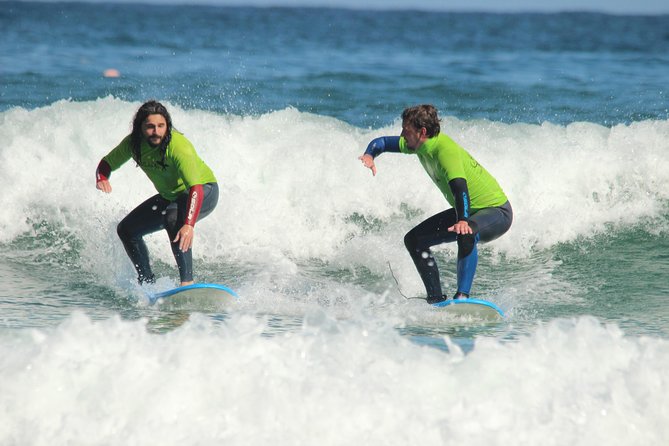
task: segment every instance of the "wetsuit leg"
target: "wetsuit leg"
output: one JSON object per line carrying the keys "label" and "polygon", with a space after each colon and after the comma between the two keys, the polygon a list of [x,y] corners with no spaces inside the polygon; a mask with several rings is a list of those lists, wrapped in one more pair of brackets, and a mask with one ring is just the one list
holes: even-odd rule
{"label": "wetsuit leg", "polygon": [[474,277],[478,260],[478,256],[477,245],[479,241],[484,242],[492,241],[507,232],[511,225],[513,218],[513,214],[511,206],[507,201],[503,206],[483,209],[473,214],[470,218],[470,227],[474,230],[474,234],[458,237],[457,288],[457,293],[463,293],[469,296]]}
{"label": "wetsuit leg", "polygon": [[513,210],[508,200],[505,204],[499,207],[487,208],[476,212],[470,219],[476,223],[477,229],[480,236],[480,241],[483,243],[489,242],[496,239],[508,231],[511,226],[513,219]]}
{"label": "wetsuit leg", "polygon": [[442,290],[439,275],[438,267],[429,247],[448,242],[452,242],[456,240],[456,234],[448,232],[448,228],[456,223],[456,213],[454,209],[449,209],[427,219],[415,227],[405,235],[404,242],[406,247],[409,252],[423,282],[427,293],[428,299],[437,299],[442,297]]}
{"label": "wetsuit leg", "polygon": [[138,280],[140,284],[145,282],[152,283],[155,279],[150,266],[149,253],[142,236],[161,230],[164,226],[164,218],[163,213],[170,202],[159,195],[155,195],[139,205],[124,218],[117,226],[117,232],[123,244],[125,249],[137,272],[138,276]]}
{"label": "wetsuit leg", "polygon": [[470,226],[474,232],[471,234],[457,236],[458,246],[457,275],[457,290],[455,296],[463,295],[467,297],[470,293],[478,261],[478,253],[477,244],[479,240],[479,233],[477,233],[476,224],[470,220]]}
{"label": "wetsuit leg", "polygon": [[[193,280],[192,256],[192,248],[183,253],[179,248],[179,242],[172,242],[183,225],[186,218],[188,197],[189,193],[183,193],[167,207],[165,215],[165,225],[169,238],[172,252],[176,261],[180,276],[181,282],[189,282]],[[203,199],[198,218],[198,222],[210,214],[216,206],[218,201],[219,191],[217,183],[208,183],[203,185]]]}

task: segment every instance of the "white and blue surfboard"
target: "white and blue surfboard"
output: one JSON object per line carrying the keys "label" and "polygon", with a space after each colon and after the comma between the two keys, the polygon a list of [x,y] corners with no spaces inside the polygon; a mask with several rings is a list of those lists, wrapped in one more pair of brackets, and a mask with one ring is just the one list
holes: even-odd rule
{"label": "white and blue surfboard", "polygon": [[175,288],[161,292],[149,294],[149,303],[152,305],[159,305],[163,307],[171,308],[201,310],[216,309],[221,309],[229,306],[235,303],[240,297],[234,291],[225,285],[209,283],[196,283],[194,284]]}
{"label": "white and blue surfboard", "polygon": [[432,305],[446,312],[455,316],[465,316],[477,319],[492,320],[501,320],[505,318],[504,312],[495,304],[486,300],[475,298],[468,298],[464,299],[449,299]]}

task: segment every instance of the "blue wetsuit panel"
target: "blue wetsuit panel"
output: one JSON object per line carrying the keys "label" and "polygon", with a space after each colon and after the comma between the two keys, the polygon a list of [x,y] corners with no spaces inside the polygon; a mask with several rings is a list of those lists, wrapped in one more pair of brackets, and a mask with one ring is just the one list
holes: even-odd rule
{"label": "blue wetsuit panel", "polygon": [[399,145],[400,137],[398,136],[385,136],[374,139],[370,142],[366,150],[365,149],[365,154],[371,155],[374,158],[380,154],[384,152],[400,152],[400,143]]}

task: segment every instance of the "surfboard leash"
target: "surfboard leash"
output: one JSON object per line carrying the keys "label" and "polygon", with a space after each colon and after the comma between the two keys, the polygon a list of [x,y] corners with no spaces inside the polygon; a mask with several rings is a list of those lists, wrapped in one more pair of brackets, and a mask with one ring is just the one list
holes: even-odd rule
{"label": "surfboard leash", "polygon": [[420,296],[410,297],[407,296],[402,292],[401,287],[396,277],[389,261],[388,260],[388,265],[391,275],[396,283],[399,294],[403,297],[408,300],[414,299],[427,300],[427,298],[421,297]]}

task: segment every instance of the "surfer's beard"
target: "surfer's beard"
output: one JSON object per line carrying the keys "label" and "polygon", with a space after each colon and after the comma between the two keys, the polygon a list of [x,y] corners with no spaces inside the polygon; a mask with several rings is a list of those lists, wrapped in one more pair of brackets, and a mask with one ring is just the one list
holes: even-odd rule
{"label": "surfer's beard", "polygon": [[152,136],[151,138],[147,138],[147,142],[151,147],[155,148],[159,146],[162,142],[164,138],[165,137],[156,137],[158,140],[157,144],[152,141],[155,140]]}

